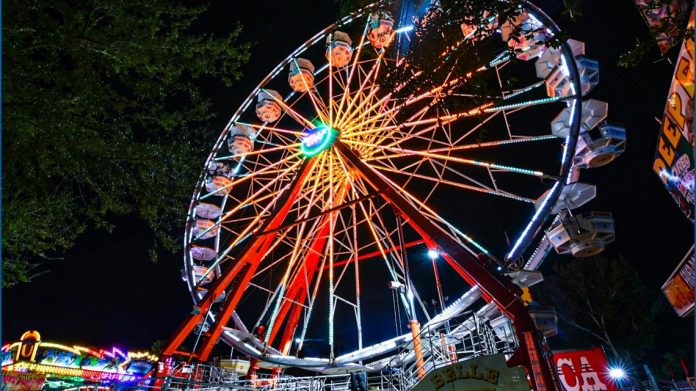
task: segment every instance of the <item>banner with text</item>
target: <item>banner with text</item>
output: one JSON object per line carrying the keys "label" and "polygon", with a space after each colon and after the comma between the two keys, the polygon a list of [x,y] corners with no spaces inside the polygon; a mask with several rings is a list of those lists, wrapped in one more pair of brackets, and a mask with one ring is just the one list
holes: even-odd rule
{"label": "banner with text", "polygon": [[561,385],[565,391],[573,391],[586,390],[591,391],[596,390],[619,391],[619,389],[609,376],[609,367],[606,356],[600,347],[584,350],[575,350],[553,351],[553,359],[556,366]]}
{"label": "banner with text", "polygon": [[[660,178],[684,214],[693,222],[694,218],[694,134],[693,130],[694,112],[694,40],[685,40],[676,63],[675,71],[670,89],[660,132],[653,168]],[[692,11],[689,26],[694,26],[694,15]]]}
{"label": "banner with text", "polygon": [[694,251],[694,246],[692,246],[675,270],[662,287],[663,292],[675,311],[680,317],[684,317],[693,312],[694,306],[694,286],[695,282]]}

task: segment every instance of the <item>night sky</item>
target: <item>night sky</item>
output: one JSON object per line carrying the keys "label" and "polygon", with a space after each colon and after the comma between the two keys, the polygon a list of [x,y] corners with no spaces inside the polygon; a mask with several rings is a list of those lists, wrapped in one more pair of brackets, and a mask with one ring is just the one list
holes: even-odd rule
{"label": "night sky", "polygon": [[[626,71],[616,65],[619,54],[632,47],[637,35],[646,35],[646,27],[631,0],[584,0],[582,17],[576,23],[561,15],[559,6],[544,6],[557,1],[539,3],[552,18],[575,39],[586,42],[586,55],[600,61],[600,84],[592,93],[593,98],[609,102],[609,119],[624,123],[628,133],[627,152],[605,168],[583,171],[582,181],[598,185],[598,197],[590,203],[593,209],[613,212],[618,238],[604,253],[609,256],[622,255],[635,264],[648,289],[657,295],[660,287],[693,242],[693,226],[683,215],[651,169],[659,128],[655,117],[661,118],[674,66],[654,54],[640,66]],[[37,278],[33,283],[3,291],[2,326],[3,342],[16,341],[24,330],[37,329],[48,340],[105,347],[113,345],[129,349],[147,349],[154,340],[166,339],[191,308],[190,296],[180,277],[182,254],[162,253],[158,264],[150,263],[146,251],[153,243],[153,236],[144,225],[127,216],[115,219],[116,227],[112,233],[97,231],[85,233],[65,256],[65,260],[46,265],[50,272]],[[213,99],[215,111],[219,113],[218,129],[222,129],[231,114],[256,84],[278,63],[300,44],[335,19],[335,7],[332,1],[285,1],[267,2],[246,1],[216,1],[199,28],[220,34],[230,30],[238,20],[244,27],[243,39],[254,43],[250,62],[243,68],[245,77],[232,88],[224,88],[221,83],[209,82],[203,91]],[[694,345],[693,316],[683,320],[669,313],[661,319],[657,344],[666,351]],[[220,132],[211,130],[208,141],[211,146]],[[570,258],[551,256],[546,262],[563,262]],[[674,49],[668,55],[673,59],[678,51]],[[190,163],[202,167],[203,161]]]}

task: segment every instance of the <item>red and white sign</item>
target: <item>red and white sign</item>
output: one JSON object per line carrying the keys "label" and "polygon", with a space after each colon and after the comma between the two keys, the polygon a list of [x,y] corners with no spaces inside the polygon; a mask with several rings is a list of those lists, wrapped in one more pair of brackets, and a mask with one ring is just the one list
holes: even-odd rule
{"label": "red and white sign", "polygon": [[663,292],[679,317],[684,317],[692,313],[694,309],[695,274],[694,251],[694,246],[692,246],[675,270],[662,287]]}
{"label": "red and white sign", "polygon": [[553,359],[556,366],[560,382],[564,391],[598,391],[602,390],[613,391],[619,391],[619,389],[609,376],[609,366],[604,351],[598,347],[593,349],[581,350],[557,351],[553,352]]}

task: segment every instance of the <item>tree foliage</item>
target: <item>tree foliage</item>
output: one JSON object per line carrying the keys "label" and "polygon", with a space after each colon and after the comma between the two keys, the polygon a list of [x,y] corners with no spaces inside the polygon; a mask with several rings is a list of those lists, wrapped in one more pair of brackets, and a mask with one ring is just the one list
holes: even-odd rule
{"label": "tree foliage", "polygon": [[59,257],[88,228],[111,228],[110,219],[116,215],[135,214],[151,228],[162,246],[173,249],[176,242],[173,230],[181,227],[190,193],[206,150],[202,147],[212,133],[210,103],[201,93],[199,80],[212,78],[229,85],[240,76],[240,66],[248,59],[248,44],[239,43],[240,26],[235,27],[229,35],[220,37],[194,32],[195,25],[207,8],[203,6],[188,6],[164,0],[149,1],[115,0],[108,1],[26,0],[3,3],[3,154],[2,232],[3,287],[30,280],[41,268],[36,267],[41,260]]}
{"label": "tree foliage", "polygon": [[621,257],[610,259],[603,256],[597,256],[586,259],[573,259],[568,262],[554,264],[553,269],[554,273],[545,275],[545,280],[536,296],[542,301],[554,306],[559,316],[562,333],[567,336],[577,335],[573,343],[577,346],[588,346],[588,337],[605,347],[616,358],[629,362],[641,358],[653,344],[656,328],[654,321],[663,308],[658,292],[649,291],[640,279],[636,270],[629,261]]}

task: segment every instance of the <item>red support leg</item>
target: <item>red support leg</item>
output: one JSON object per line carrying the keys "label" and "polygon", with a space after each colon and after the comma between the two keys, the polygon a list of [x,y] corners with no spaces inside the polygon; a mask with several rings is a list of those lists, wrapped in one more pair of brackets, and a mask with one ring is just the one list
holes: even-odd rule
{"label": "red support leg", "polygon": [[[278,333],[281,325],[285,328],[277,348],[286,354],[289,350],[301,311],[301,307],[293,302],[302,303],[307,299],[307,286],[312,284],[320,260],[324,252],[324,249],[329,239],[330,221],[328,216],[322,221],[318,232],[310,244],[308,253],[303,265],[307,273],[307,280],[304,279],[304,275],[298,273],[290,284],[286,297],[290,299],[284,302],[276,318],[275,325],[270,335],[269,342],[272,344]],[[349,184],[345,183],[335,196],[334,204],[338,205],[342,203],[347,195],[349,188]],[[289,311],[291,314],[286,322],[285,318]],[[338,211],[332,221],[336,221]]]}
{"label": "red support leg", "polygon": [[[256,270],[263,256],[273,242],[274,235],[265,235],[255,238],[243,248],[237,260],[227,268],[220,278],[216,280],[199,304],[196,312],[188,316],[176,330],[163,350],[163,356],[170,356],[192,332],[196,325],[201,322],[215,300],[236,278],[238,282],[235,286],[243,288],[248,284],[239,284],[240,281],[248,281]],[[306,161],[301,167],[293,183],[290,188],[276,206],[271,219],[266,222],[257,233],[276,228],[282,224],[290,209],[314,163],[314,159]],[[203,346],[199,349],[198,358],[201,362],[207,360],[208,355],[222,332],[222,326],[226,324],[237,305],[244,289],[235,289],[227,298],[222,312],[217,318],[209,335],[204,338]],[[237,276],[244,271],[241,277]],[[203,356],[201,352],[207,352]]]}

